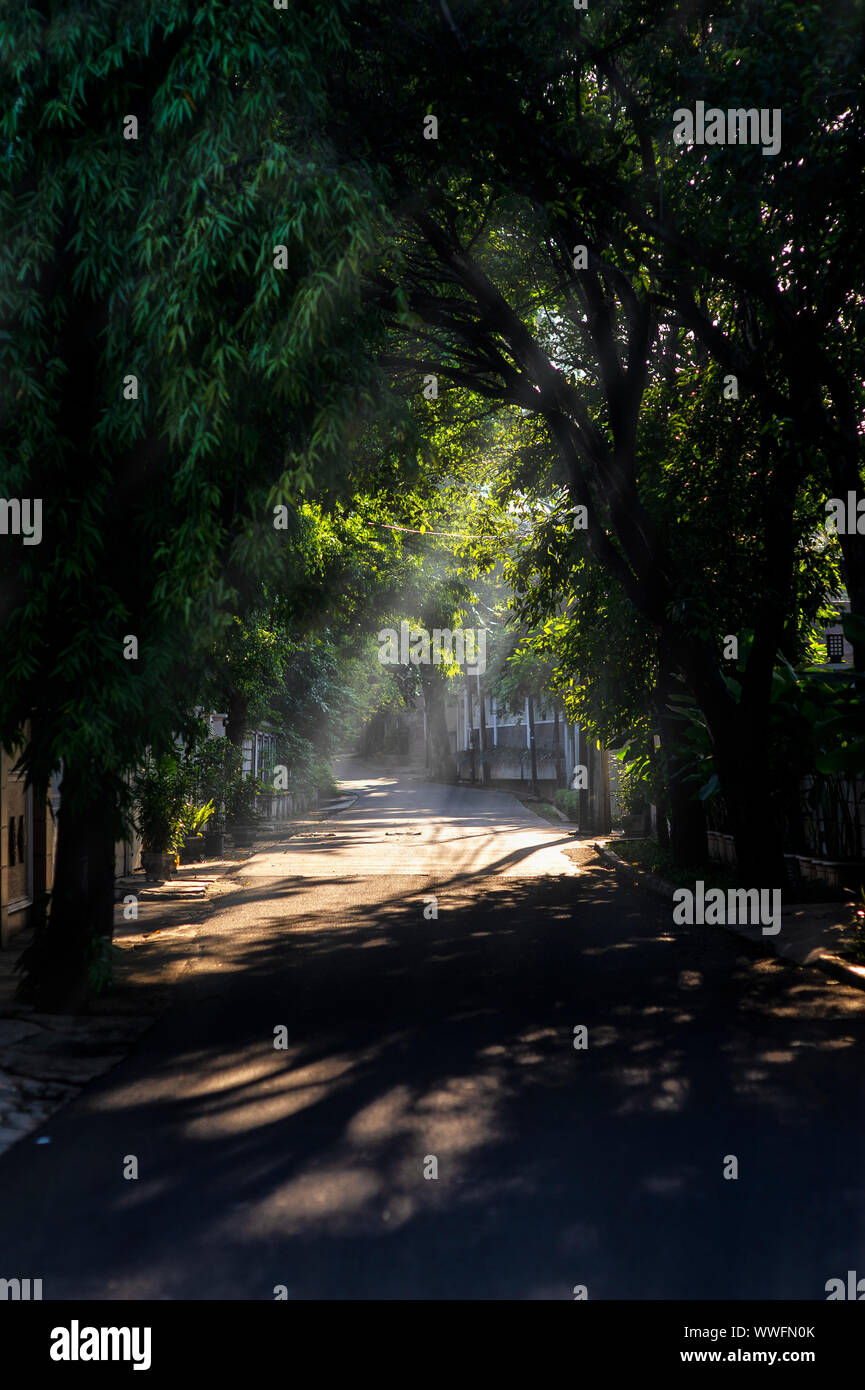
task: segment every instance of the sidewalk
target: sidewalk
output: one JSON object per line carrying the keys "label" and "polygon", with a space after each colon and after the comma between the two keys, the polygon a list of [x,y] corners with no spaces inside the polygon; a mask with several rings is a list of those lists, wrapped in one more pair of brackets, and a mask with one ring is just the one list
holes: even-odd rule
{"label": "sidewalk", "polygon": [[[195,940],[211,912],[211,900],[232,891],[232,881],[252,854],[288,838],[344,807],[341,802],[282,822],[266,823],[254,845],[231,852],[222,859],[181,866],[173,879],[160,883],[148,882],[140,872],[116,881],[114,986],[106,997],[94,999],[86,1015],[43,1014],[14,998],[20,976],[14,968],[24,946],[0,953],[0,1154],[31,1133],[36,1144],[51,1143],[49,1116],[83,1089],[86,1084],[119,1063],[172,1000],[172,985],[181,973],[194,968],[200,952]],[[137,918],[124,918],[124,898],[136,898]]]}
{"label": "sidewalk", "polygon": [[[816,968],[853,987],[865,989],[865,966],[857,965],[841,957],[839,951],[843,936],[850,928],[851,909],[843,903],[833,901],[826,903],[793,903],[782,907],[780,932],[775,936],[764,935],[761,926],[748,924],[726,925],[722,929],[746,938],[772,950],[777,956],[807,967]],[[631,884],[638,884],[661,896],[672,899],[675,889],[673,885],[621,859],[609,844],[600,841],[593,844],[601,859]]]}

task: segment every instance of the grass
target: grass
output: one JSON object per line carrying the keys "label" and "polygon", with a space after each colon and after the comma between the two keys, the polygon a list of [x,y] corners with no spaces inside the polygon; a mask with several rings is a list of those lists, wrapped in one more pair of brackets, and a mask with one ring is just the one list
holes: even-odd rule
{"label": "grass", "polygon": [[859,901],[850,905],[854,915],[852,923],[842,938],[842,942],[839,953],[843,958],[854,964],[865,966],[865,889],[860,889]]}
{"label": "grass", "polygon": [[554,806],[549,802],[529,797],[517,797],[520,803],[544,819],[557,826],[562,826],[563,823]]}
{"label": "grass", "polygon": [[661,849],[658,843],[651,839],[619,840],[608,842],[608,848],[626,862],[632,864],[677,886],[693,886],[696,880],[701,879],[707,886],[725,889],[739,886],[737,879],[727,866],[710,863],[691,866],[677,866],[669,852]]}
{"label": "grass", "polygon": [[838,954],[844,959],[853,964],[865,966],[865,933],[864,924],[860,922],[851,929],[851,934],[843,938]]}

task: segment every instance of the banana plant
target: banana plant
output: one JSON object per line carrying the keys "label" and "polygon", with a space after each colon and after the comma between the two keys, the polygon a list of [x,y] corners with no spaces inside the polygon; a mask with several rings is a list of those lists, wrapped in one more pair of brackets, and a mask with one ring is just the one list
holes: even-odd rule
{"label": "banana plant", "polygon": [[183,804],[177,826],[177,833],[181,841],[185,839],[201,833],[214,813],[214,802],[210,800],[204,804],[197,806],[192,801],[188,801]]}

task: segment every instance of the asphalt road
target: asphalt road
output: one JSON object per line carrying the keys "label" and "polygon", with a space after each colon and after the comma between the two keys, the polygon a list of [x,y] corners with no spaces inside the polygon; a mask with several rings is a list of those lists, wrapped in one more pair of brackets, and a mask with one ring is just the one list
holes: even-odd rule
{"label": "asphalt road", "polygon": [[575,864],[561,852],[573,843],[568,825],[552,827],[508,794],[467,787],[443,787],[345,759],[337,763],[341,792],[358,797],[354,805],[328,823],[311,827],[268,852],[256,855],[246,872],[255,878],[318,877],[324,868],[329,876],[414,875],[429,877],[482,873],[524,877],[577,872]]}
{"label": "asphalt road", "polygon": [[[862,1058],[865,995],[776,959],[712,927],[674,927],[669,902],[623,886],[585,849],[566,859],[567,838],[500,794],[426,786],[355,767],[359,801],[319,839],[255,855],[198,930],[173,1005],[122,1063],[0,1160],[0,1275],[43,1278],[44,1298],[271,1299],[282,1284],[291,1299],[571,1299],[578,1284],[594,1299],[825,1299],[825,1281],[865,1267],[865,1091]],[[123,1178],[131,1155],[138,1161],[138,1179]],[[579,1026],[587,1028],[587,1048],[572,1045]]]}

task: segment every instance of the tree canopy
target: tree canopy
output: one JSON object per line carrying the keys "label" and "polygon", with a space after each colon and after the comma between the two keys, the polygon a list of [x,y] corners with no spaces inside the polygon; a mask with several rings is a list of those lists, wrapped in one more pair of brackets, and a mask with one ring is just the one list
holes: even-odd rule
{"label": "tree canopy", "polygon": [[[316,711],[367,707],[381,695],[359,673],[377,626],[396,615],[443,626],[488,608],[506,651],[515,631],[582,721],[603,736],[648,748],[660,737],[681,855],[703,834],[698,792],[710,782],[724,802],[747,881],[781,881],[785,811],[751,795],[755,766],[781,767],[799,717],[779,717],[779,680],[814,656],[814,629],[832,596],[847,590],[859,699],[865,670],[865,525],[826,534],[826,501],[862,492],[863,74],[865,4],[743,0],[657,6],[626,0],[576,10],[560,1],[309,0],[288,6],[160,0],[143,7],[67,0],[23,5],[0,20],[0,312],[1,481],[8,527],[0,542],[0,737],[19,748],[36,787],[63,766],[63,807],[48,955],[68,962],[111,931],[113,842],[124,810],[126,778],[146,749],[165,749],[204,700],[234,702],[233,737],[256,711],[270,712],[310,744]],[[435,719],[441,766],[449,776],[441,670],[418,674]],[[15,507],[39,503],[39,543],[10,531]],[[702,788],[694,778],[694,719],[705,729]],[[512,586],[511,608],[491,606],[488,579]]]}

